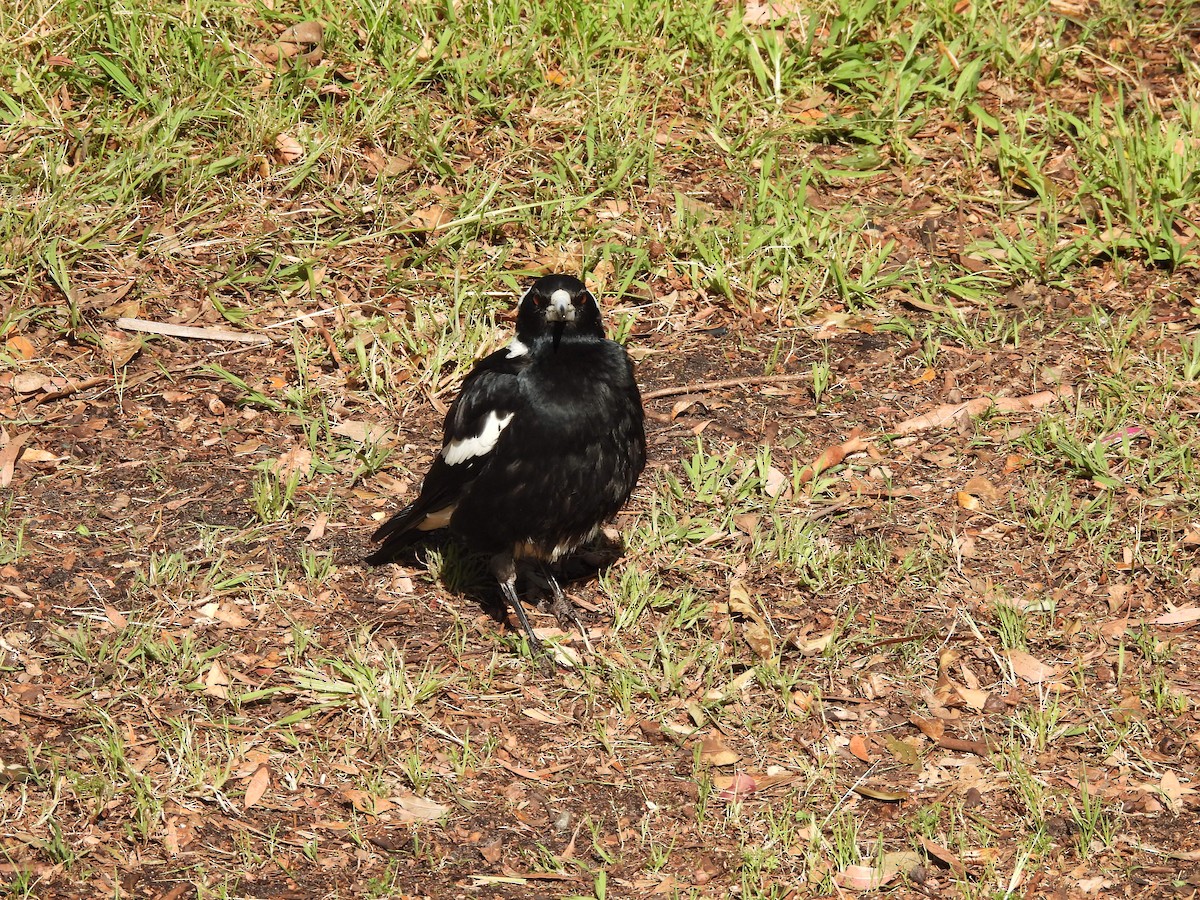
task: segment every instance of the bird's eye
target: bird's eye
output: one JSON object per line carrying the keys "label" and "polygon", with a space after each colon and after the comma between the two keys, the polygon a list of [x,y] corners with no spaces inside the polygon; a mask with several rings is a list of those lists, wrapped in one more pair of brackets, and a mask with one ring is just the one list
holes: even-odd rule
{"label": "bird's eye", "polygon": [[543,294],[538,294],[535,298],[536,303],[539,308],[547,308],[550,302],[550,298]]}
{"label": "bird's eye", "polygon": [[575,307],[579,307],[583,305],[586,297],[586,293],[581,292],[572,296],[572,303]]}

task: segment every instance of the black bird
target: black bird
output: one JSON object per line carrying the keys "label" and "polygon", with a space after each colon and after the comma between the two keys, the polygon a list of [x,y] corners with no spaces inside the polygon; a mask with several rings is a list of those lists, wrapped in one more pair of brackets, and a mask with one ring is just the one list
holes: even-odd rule
{"label": "black bird", "polygon": [[415,533],[447,527],[472,550],[492,555],[491,568],[536,651],[540,646],[516,593],[517,561],[530,558],[542,569],[552,593],[551,612],[587,633],[549,567],[595,536],[603,522],[614,516],[627,501],[646,462],[643,410],[630,359],[622,346],[605,338],[598,303],[580,279],[557,273],[536,279],[520,300],[514,338],[508,346],[476,362],[445,418],[442,448],[425,477],[419,496],[375,531],[373,539],[384,543],[367,561],[374,564],[390,561]]}

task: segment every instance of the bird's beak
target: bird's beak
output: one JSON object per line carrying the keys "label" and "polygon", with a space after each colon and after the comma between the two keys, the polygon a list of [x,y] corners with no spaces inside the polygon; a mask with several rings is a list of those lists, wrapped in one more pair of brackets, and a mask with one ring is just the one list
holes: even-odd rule
{"label": "bird's beak", "polygon": [[575,307],[567,290],[555,291],[551,298],[551,303],[546,312],[546,319],[552,326],[552,347],[557,350],[567,323],[574,321],[576,313]]}

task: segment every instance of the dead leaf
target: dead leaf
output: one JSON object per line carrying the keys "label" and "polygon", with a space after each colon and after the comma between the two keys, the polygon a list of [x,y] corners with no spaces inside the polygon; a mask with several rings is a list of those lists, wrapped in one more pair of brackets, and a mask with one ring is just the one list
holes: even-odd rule
{"label": "dead leaf", "polygon": [[881,876],[883,883],[886,883],[898,874],[908,874],[922,864],[923,860],[916,852],[910,850],[884,853],[877,863],[876,867]]}
{"label": "dead leaf", "polygon": [[261,800],[270,784],[270,775],[268,766],[264,764],[258,767],[248,783],[243,803],[243,809],[249,809]]}
{"label": "dead leaf", "polygon": [[30,360],[35,356],[36,351],[32,343],[26,338],[20,335],[15,335],[7,340],[5,346],[7,351],[11,354],[24,360]]}
{"label": "dead leaf", "polygon": [[966,875],[966,867],[958,856],[947,848],[918,834],[916,837],[926,852],[944,864],[960,877]]}
{"label": "dead leaf", "polygon": [[323,23],[310,19],[283,30],[274,44],[259,44],[252,48],[252,54],[262,61],[269,64],[283,63],[289,66],[292,59],[301,58],[310,66],[318,65],[323,60]]}
{"label": "dead leaf", "polygon": [[773,636],[767,624],[757,621],[745,621],[742,626],[742,637],[754,653],[761,659],[772,659],[776,656]]}
{"label": "dead leaf", "polygon": [[979,690],[975,690],[957,685],[956,690],[960,697],[973,709],[977,711],[983,711],[987,703],[990,696],[990,692]]}
{"label": "dead leaf", "polygon": [[955,493],[955,502],[961,508],[970,511],[976,511],[980,509],[982,505],[977,497],[963,491]]}
{"label": "dead leaf", "polygon": [[728,802],[732,802],[744,799],[757,791],[758,787],[756,780],[746,773],[739,772],[731,776],[714,776],[713,781],[713,787],[717,790],[719,798]]}
{"label": "dead leaf", "polygon": [[861,735],[855,734],[850,738],[848,748],[851,754],[864,762],[870,763],[874,761]]}
{"label": "dead leaf", "polygon": [[806,467],[799,473],[798,480],[799,484],[806,484],[822,472],[843,462],[847,456],[867,450],[869,446],[868,442],[861,437],[855,436],[836,446],[826,449],[813,463]]}
{"label": "dead leaf", "polygon": [[850,890],[862,892],[879,889],[883,884],[881,873],[873,867],[859,864],[845,866],[835,877],[835,881],[840,887]]}
{"label": "dead leaf", "polygon": [[16,460],[22,447],[33,434],[30,430],[8,440],[7,444],[0,450],[0,488],[6,488],[10,485],[15,472]]}
{"label": "dead leaf", "polygon": [[924,735],[935,742],[939,741],[943,737],[945,729],[945,723],[939,719],[932,719],[915,716],[911,716],[910,720]]}
{"label": "dead leaf", "polygon": [[362,790],[347,788],[341,791],[342,797],[349,802],[358,811],[371,816],[377,816],[394,808],[396,804],[389,800]]}
{"label": "dead leaf", "polygon": [[313,455],[312,451],[305,447],[296,447],[279,455],[275,461],[273,468],[277,475],[285,479],[296,475],[303,480],[307,480],[311,476]]}
{"label": "dead leaf", "polygon": [[377,442],[386,437],[389,430],[381,424],[362,421],[347,420],[334,426],[330,430],[335,434],[346,437],[358,443]]}
{"label": "dead leaf", "polygon": [[233,607],[228,604],[214,601],[201,607],[198,611],[201,615],[221,622],[234,628],[244,628],[250,625],[250,621],[243,616]]}
{"label": "dead leaf", "polygon": [[1026,652],[1013,649],[1004,652],[1015,674],[1024,680],[1031,683],[1040,683],[1058,675],[1059,671],[1058,667],[1046,664]]}
{"label": "dead leaf", "polygon": [[412,229],[419,231],[434,231],[449,223],[453,220],[452,214],[441,206],[436,204],[425,209],[414,212],[410,217],[409,224]]}
{"label": "dead leaf", "polygon": [[312,542],[317,541],[323,538],[325,534],[328,520],[328,513],[321,512],[315,519],[305,540],[307,542]]}
{"label": "dead leaf", "polygon": [[756,620],[760,619],[759,611],[752,602],[748,589],[740,579],[735,578],[730,581],[728,593],[728,602],[730,612]]}
{"label": "dead leaf", "polygon": [[393,798],[398,806],[406,815],[410,821],[436,821],[446,816],[450,812],[451,807],[431,800],[413,795]]}
{"label": "dead leaf", "polygon": [[218,660],[214,660],[205,678],[205,694],[223,700],[228,698],[228,689],[231,683]]}
{"label": "dead leaf", "polygon": [[37,392],[49,384],[49,378],[41,373],[37,372],[21,372],[14,376],[10,384],[11,389],[17,394],[28,394]]}
{"label": "dead leaf", "polygon": [[714,766],[723,766],[732,765],[742,758],[740,754],[730,749],[725,745],[721,736],[718,732],[712,732],[703,739],[701,746],[701,758]]}
{"label": "dead leaf", "polygon": [[851,789],[857,794],[866,798],[884,802],[897,802],[909,799],[911,795],[907,792],[901,791],[888,791],[864,785],[856,785]]}
{"label": "dead leaf", "polygon": [[795,634],[787,640],[805,656],[812,656],[822,653],[829,647],[837,633],[837,628],[825,634],[810,638]]}
{"label": "dead leaf", "polygon": [[1165,626],[1187,624],[1200,621],[1200,607],[1190,606],[1184,606],[1164,613],[1152,620],[1151,624]]}
{"label": "dead leaf", "polygon": [[925,414],[902,421],[892,428],[894,433],[903,435],[936,428],[950,423],[962,416],[977,416],[993,408],[1000,412],[1027,412],[1050,405],[1060,398],[1065,399],[1074,395],[1074,386],[1065,385],[1053,390],[1045,391],[1019,398],[1002,397],[998,398],[985,397],[953,404],[944,404]]}
{"label": "dead leaf", "polygon": [[303,146],[293,137],[285,133],[281,133],[276,136],[274,143],[274,148],[277,156],[282,163],[289,164],[303,158],[305,154]]}
{"label": "dead leaf", "polygon": [[19,462],[23,465],[37,464],[62,461],[64,458],[41,448],[32,447],[22,452]]}
{"label": "dead leaf", "polygon": [[1173,813],[1178,814],[1182,809],[1182,802],[1184,789],[1177,775],[1172,770],[1166,770],[1160,780],[1158,787],[1169,808]]}
{"label": "dead leaf", "polygon": [[764,491],[768,497],[774,499],[782,497],[786,498],[790,492],[790,479],[781,471],[773,466],[769,466],[764,487]]}

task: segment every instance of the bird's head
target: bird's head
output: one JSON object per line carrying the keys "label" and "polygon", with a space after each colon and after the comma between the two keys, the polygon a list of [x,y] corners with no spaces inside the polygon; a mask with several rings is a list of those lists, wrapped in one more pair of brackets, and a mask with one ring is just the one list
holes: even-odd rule
{"label": "bird's head", "polygon": [[564,335],[603,338],[604,334],[597,302],[581,280],[569,275],[555,274],[537,278],[521,299],[517,319],[517,340],[530,347],[539,337],[549,336],[556,351]]}

